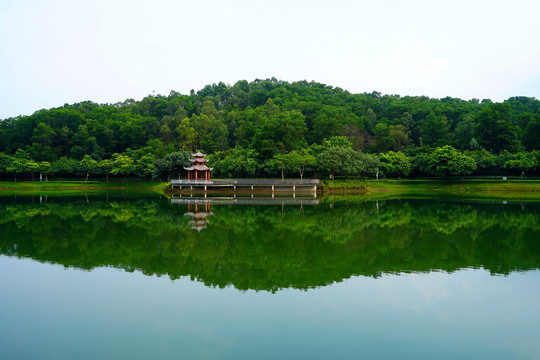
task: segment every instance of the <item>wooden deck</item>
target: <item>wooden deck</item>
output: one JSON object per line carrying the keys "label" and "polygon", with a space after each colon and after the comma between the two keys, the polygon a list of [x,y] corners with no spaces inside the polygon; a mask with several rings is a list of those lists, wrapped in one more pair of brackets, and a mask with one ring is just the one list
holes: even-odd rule
{"label": "wooden deck", "polygon": [[184,189],[191,190],[195,189],[204,190],[224,189],[236,191],[239,190],[263,191],[276,192],[317,192],[317,187],[320,183],[320,179],[292,180],[258,179],[228,179],[226,180],[171,180],[171,187],[174,189]]}

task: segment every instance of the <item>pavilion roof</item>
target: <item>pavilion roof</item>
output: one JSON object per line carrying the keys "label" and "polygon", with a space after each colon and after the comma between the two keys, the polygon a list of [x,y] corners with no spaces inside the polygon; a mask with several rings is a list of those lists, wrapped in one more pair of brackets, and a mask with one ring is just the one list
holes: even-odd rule
{"label": "pavilion roof", "polygon": [[197,153],[191,155],[194,157],[203,157],[207,155],[202,153],[201,153],[200,149]]}
{"label": "pavilion roof", "polygon": [[209,159],[196,158],[194,159],[189,159],[189,161],[193,163],[194,162],[207,162],[208,160]]}
{"label": "pavilion roof", "polygon": [[202,171],[213,170],[213,168],[210,168],[205,165],[194,165],[190,167],[184,167],[185,170],[190,171],[196,170],[197,171]]}

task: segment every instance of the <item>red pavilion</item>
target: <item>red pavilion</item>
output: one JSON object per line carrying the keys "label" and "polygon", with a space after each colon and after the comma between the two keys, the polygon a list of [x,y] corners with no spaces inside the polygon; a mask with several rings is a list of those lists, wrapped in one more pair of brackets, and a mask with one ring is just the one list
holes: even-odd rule
{"label": "red pavilion", "polygon": [[192,166],[183,168],[188,171],[188,180],[210,180],[210,171],[214,169],[206,166],[207,159],[203,158],[207,155],[200,152],[200,149],[196,154],[192,154],[193,158],[188,160],[192,163]]}

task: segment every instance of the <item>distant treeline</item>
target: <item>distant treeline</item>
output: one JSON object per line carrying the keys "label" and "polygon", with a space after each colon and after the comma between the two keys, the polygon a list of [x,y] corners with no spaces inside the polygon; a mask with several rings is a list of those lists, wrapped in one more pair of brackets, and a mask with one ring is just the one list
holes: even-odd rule
{"label": "distant treeline", "polygon": [[513,97],[501,103],[475,99],[468,101],[449,97],[442,99],[381,94],[377,92],[357,94],[315,82],[284,82],[273,79],[239,82],[231,86],[223,83],[209,85],[199,91],[184,95],[173,91],[167,96],[148,96],[140,101],[128,100],[114,104],[96,104],[89,101],[36,112],[32,115],[0,120],[0,177],[33,176],[38,173],[64,177],[115,176],[130,176],[163,178],[180,176],[190,152],[200,149],[209,154],[217,177],[282,176],[373,176],[378,172],[385,177],[416,176],[529,174],[540,174],[540,101],[530,97]]}

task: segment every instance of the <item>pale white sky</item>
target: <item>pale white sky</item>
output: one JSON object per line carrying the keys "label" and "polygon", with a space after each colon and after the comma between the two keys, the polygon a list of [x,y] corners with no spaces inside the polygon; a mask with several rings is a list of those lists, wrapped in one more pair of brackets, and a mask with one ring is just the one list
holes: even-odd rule
{"label": "pale white sky", "polygon": [[48,0],[0,0],[0,119],[20,115],[28,115],[39,109],[88,100],[100,103],[112,103],[131,98],[139,100],[153,91],[167,96],[172,89],[188,95],[190,89],[198,90],[206,85],[222,81],[231,85],[242,78],[249,81],[274,77],[285,81],[312,80],[358,93],[378,91],[384,94],[415,95],[503,100],[513,96],[540,97],[540,0],[444,1],[383,1],[303,1],[212,0],[208,1],[138,0]]}

